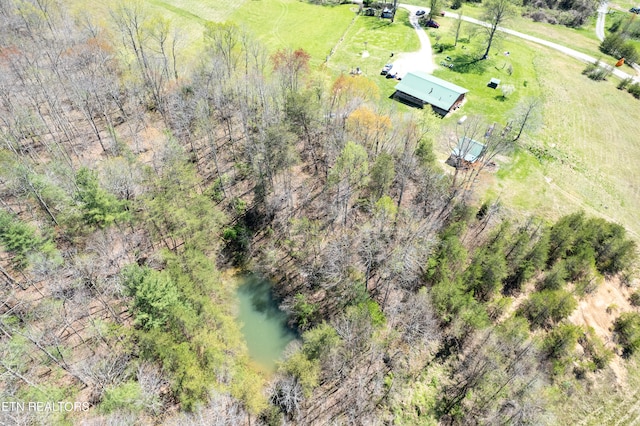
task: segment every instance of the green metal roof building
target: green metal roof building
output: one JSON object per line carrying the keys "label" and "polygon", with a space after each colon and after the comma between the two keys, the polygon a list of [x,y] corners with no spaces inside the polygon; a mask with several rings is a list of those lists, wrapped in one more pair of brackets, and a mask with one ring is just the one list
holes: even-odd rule
{"label": "green metal roof building", "polygon": [[454,158],[459,159],[472,163],[478,160],[484,153],[486,146],[483,144],[470,138],[465,136],[459,139],[457,147],[453,149],[451,154]]}
{"label": "green metal roof building", "polygon": [[468,90],[459,86],[423,72],[409,72],[395,88],[396,90],[393,97],[402,101],[422,108],[426,104],[431,105],[435,112],[444,116],[452,110],[457,109],[463,101]]}

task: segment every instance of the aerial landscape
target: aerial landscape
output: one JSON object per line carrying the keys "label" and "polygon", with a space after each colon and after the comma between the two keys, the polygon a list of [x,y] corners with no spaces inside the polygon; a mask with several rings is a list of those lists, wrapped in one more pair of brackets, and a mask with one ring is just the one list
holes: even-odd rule
{"label": "aerial landscape", "polygon": [[0,425],[640,425],[640,166],[640,3],[630,0],[415,0],[410,3],[364,0],[233,0],[213,3],[202,0],[0,0]]}

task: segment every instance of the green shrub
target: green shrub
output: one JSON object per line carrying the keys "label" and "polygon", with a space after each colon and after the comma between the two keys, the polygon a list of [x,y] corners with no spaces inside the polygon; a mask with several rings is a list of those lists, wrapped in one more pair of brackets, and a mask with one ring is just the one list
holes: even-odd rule
{"label": "green shrub", "polygon": [[640,290],[638,290],[631,294],[629,299],[631,304],[634,306],[640,306]]}
{"label": "green shrub", "polygon": [[541,291],[542,290],[559,290],[563,288],[567,277],[567,273],[564,261],[559,261],[554,264],[551,270],[547,271],[542,281],[538,283],[537,289]]}
{"label": "green shrub", "polygon": [[636,99],[640,99],[640,83],[635,83],[631,85],[627,89],[630,94],[632,94]]}
{"label": "green shrub", "polygon": [[568,292],[564,290],[543,290],[543,291],[532,293],[517,311],[518,314],[527,318],[533,327],[544,327],[558,322],[569,316],[577,306],[577,302],[573,296]]}
{"label": "green shrub", "polygon": [[482,302],[486,302],[490,300],[500,288],[503,280],[507,277],[507,267],[504,255],[500,250],[480,249],[476,254],[465,272],[463,280],[466,284],[468,290],[471,291],[476,299]]}
{"label": "green shrub", "polygon": [[615,322],[614,327],[615,332],[618,333],[619,341],[624,351],[624,355],[632,355],[640,346],[640,314],[633,312],[627,312],[622,314],[621,314]]}
{"label": "green shrub", "polygon": [[135,412],[141,410],[140,402],[141,400],[141,389],[139,384],[134,381],[128,381],[126,382],[114,387],[110,387],[106,389],[99,410],[105,413],[110,413],[117,410],[122,409]]}
{"label": "green shrub", "polygon": [[294,301],[293,312],[297,323],[300,328],[304,330],[313,322],[318,310],[317,304],[309,303],[304,294],[299,293],[294,297]]}
{"label": "green shrub", "polygon": [[543,347],[545,352],[549,358],[559,359],[567,356],[571,354],[575,348],[579,337],[583,334],[583,330],[578,326],[568,323],[563,323],[553,328],[543,340]]}
{"label": "green shrub", "polygon": [[602,52],[617,58],[624,57],[628,63],[637,63],[639,57],[638,52],[633,42],[627,40],[625,36],[618,34],[609,34],[601,43],[599,47]]}
{"label": "green shrub", "polygon": [[332,349],[340,344],[340,338],[334,328],[330,325],[324,322],[319,325],[305,332],[302,337],[303,341],[303,346],[302,350],[308,359],[313,360],[319,360],[326,355],[330,353]]}
{"label": "green shrub", "polygon": [[280,371],[295,377],[300,385],[305,396],[310,396],[314,388],[319,385],[320,365],[318,361],[310,359],[301,351],[295,353],[279,366]]}
{"label": "green shrub", "polygon": [[102,228],[107,227],[115,222],[128,218],[128,214],[126,202],[118,199],[99,186],[97,175],[92,171],[84,167],[79,169],[76,175],[76,182],[77,190],[75,198],[79,202],[85,223]]}
{"label": "green shrub", "polygon": [[605,347],[603,342],[596,334],[593,328],[589,327],[585,333],[580,337],[578,341],[583,348],[585,357],[590,358],[591,363],[587,364],[591,371],[601,370],[606,367],[613,357],[613,352]]}
{"label": "green shrub", "polygon": [[24,269],[29,265],[29,256],[38,252],[43,254],[47,257],[51,257],[58,256],[55,246],[50,240],[40,237],[36,232],[35,228],[30,225],[23,222],[4,210],[0,210],[0,244],[4,247],[6,251],[14,255],[12,259],[13,266],[18,269]]}
{"label": "green shrub", "polygon": [[628,86],[633,82],[633,78],[629,77],[620,81],[616,87],[621,90],[627,89]]}
{"label": "green shrub", "polygon": [[587,75],[587,77],[595,81],[603,81],[607,79],[611,74],[611,70],[607,68],[598,66],[586,72],[582,72]]}
{"label": "green shrub", "polygon": [[443,53],[443,52],[455,49],[455,48],[454,44],[448,43],[441,43],[439,42],[434,45],[434,49],[435,49],[437,53]]}
{"label": "green shrub", "polygon": [[156,271],[146,267],[141,267],[137,265],[130,265],[123,270],[124,285],[129,295],[133,297],[133,309],[135,317],[135,323],[144,329],[148,330],[166,325],[173,310],[178,308],[180,304],[179,299],[179,293],[176,285],[166,273]]}

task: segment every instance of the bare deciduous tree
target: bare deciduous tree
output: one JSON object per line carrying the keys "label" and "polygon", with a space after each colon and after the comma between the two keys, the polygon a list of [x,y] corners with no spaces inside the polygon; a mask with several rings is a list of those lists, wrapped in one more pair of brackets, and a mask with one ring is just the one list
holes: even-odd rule
{"label": "bare deciduous tree", "polygon": [[511,17],[515,15],[517,6],[520,4],[520,0],[489,0],[484,5],[485,11],[484,9],[483,19],[488,22],[487,33],[487,46],[483,58],[484,59],[488,58],[494,39],[499,28],[502,25]]}

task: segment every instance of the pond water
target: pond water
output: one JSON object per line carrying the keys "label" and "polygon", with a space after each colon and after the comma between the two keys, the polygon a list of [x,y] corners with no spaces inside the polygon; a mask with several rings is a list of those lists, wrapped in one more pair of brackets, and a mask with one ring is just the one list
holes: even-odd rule
{"label": "pond water", "polygon": [[248,275],[243,277],[237,291],[237,295],[239,302],[239,309],[238,318],[242,325],[242,331],[246,340],[250,357],[261,367],[267,371],[271,372],[275,371],[276,363],[281,357],[286,346],[297,337],[295,332],[286,325],[287,315],[279,309],[271,291],[271,282],[257,275]]}

